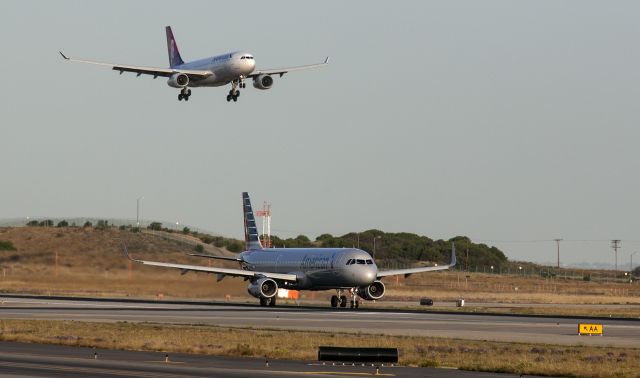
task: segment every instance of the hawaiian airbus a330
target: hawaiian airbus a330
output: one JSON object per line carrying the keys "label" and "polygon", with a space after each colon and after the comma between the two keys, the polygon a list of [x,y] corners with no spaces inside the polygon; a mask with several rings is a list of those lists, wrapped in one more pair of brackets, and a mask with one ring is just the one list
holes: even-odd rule
{"label": "hawaiian airbus a330", "polygon": [[217,87],[231,84],[231,89],[227,96],[227,101],[237,101],[240,94],[239,88],[246,88],[245,79],[252,79],[254,88],[265,90],[270,89],[274,83],[272,75],[279,75],[280,77],[289,72],[321,67],[328,64],[328,56],[323,63],[277,69],[261,70],[255,70],[256,63],[252,54],[245,52],[237,51],[185,63],[181,57],[170,26],[166,26],[166,33],[170,68],[162,68],[115,64],[75,59],[70,58],[61,52],[60,53],[65,60],[69,61],[106,66],[120,72],[132,72],[138,75],[150,75],[156,78],[160,76],[169,78],[167,84],[171,87],[181,89],[178,99],[188,101],[191,94],[189,87]]}
{"label": "hawaiian airbus a330", "polygon": [[[336,290],[336,294],[331,297],[331,307],[346,307],[350,300],[351,308],[359,306],[359,298],[367,300],[379,300],[385,295],[385,285],[379,280],[384,277],[399,275],[407,276],[416,273],[446,270],[456,265],[455,246],[452,242],[451,260],[450,265],[379,271],[372,257],[364,250],[353,248],[265,248],[261,245],[249,196],[246,192],[242,194],[244,215],[246,250],[235,257],[226,257],[201,254],[189,254],[195,256],[237,261],[242,269],[236,269],[169,263],[134,259],[129,256],[126,246],[124,248],[125,255],[131,260],[140,264],[178,269],[185,273],[191,271],[218,274],[218,282],[228,275],[244,278],[249,281],[248,292],[253,296],[259,299],[262,306],[275,306],[278,288],[297,290]],[[349,300],[345,294],[350,294]]]}

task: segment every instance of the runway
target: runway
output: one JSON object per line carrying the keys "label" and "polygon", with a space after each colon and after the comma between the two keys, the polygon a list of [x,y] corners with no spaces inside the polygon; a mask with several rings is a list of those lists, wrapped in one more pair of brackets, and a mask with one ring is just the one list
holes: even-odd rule
{"label": "runway", "polygon": [[[576,344],[640,348],[640,321],[632,319],[628,320],[613,319],[609,320],[571,319],[559,317],[536,317],[476,314],[428,313],[364,309],[357,310],[345,309],[301,308],[290,306],[267,308],[256,306],[225,304],[188,303],[134,302],[100,301],[76,299],[71,300],[9,297],[0,297],[0,319],[46,319],[103,322],[115,322],[119,321],[182,324],[207,324],[221,326],[328,331],[389,335],[446,337],[463,339],[505,341],[572,345]],[[578,322],[604,323],[604,336],[577,336]]]}
{"label": "runway", "polygon": [[[267,365],[265,359],[216,357],[184,354],[169,354],[169,362],[165,362],[165,354],[157,352],[140,352],[96,349],[62,346],[0,342],[0,377],[86,377],[111,378],[115,376],[144,378],[187,377],[320,377],[342,377],[373,376],[376,369],[370,365],[348,366],[327,364],[323,365],[313,361],[297,361],[273,360]],[[380,375],[388,377],[411,378],[415,377],[452,378],[498,377],[503,378],[516,377],[518,375],[460,371],[449,369],[423,368],[414,368],[395,366],[384,366],[380,368]]]}

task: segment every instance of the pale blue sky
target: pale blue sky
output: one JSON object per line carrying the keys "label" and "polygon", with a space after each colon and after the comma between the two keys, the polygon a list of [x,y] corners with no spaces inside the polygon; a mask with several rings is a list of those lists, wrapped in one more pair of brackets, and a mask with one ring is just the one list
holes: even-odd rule
{"label": "pale blue sky", "polygon": [[[135,199],[142,194],[143,218],[182,222],[233,237],[242,237],[241,191],[249,191],[255,204],[272,201],[274,232],[282,236],[336,234],[372,228],[413,232],[440,239],[465,234],[476,240],[537,240],[558,237],[573,240],[623,239],[619,260],[628,262],[628,253],[638,247],[639,140],[640,50],[639,3],[632,1],[504,1],[324,2],[238,2],[109,1],[0,1],[0,31],[3,37],[0,140],[3,171],[0,187],[0,219],[27,216],[74,216],[135,217]],[[284,75],[269,92],[246,88],[238,103],[226,103],[227,88],[194,89],[190,102],[177,102],[177,90],[166,86],[166,80],[122,75],[103,68],[63,62],[57,50],[74,57],[129,64],[167,66],[164,25],[172,25],[183,59],[194,59],[238,49],[253,52],[259,69],[313,63],[331,55],[331,65],[325,69]],[[614,262],[608,242],[563,243],[563,262]],[[496,243],[510,258],[537,261],[555,261],[555,246],[551,243]]]}

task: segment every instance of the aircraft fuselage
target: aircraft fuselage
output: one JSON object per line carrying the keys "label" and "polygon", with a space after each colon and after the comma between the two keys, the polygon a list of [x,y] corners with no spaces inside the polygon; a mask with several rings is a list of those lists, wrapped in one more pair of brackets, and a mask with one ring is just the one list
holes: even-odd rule
{"label": "aircraft fuselage", "polygon": [[295,274],[298,278],[296,283],[290,283],[285,287],[298,290],[320,290],[340,288],[350,288],[371,285],[377,278],[377,266],[369,254],[365,251],[353,248],[271,248],[269,249],[245,251],[241,254],[243,269],[254,271],[265,271],[278,273]]}

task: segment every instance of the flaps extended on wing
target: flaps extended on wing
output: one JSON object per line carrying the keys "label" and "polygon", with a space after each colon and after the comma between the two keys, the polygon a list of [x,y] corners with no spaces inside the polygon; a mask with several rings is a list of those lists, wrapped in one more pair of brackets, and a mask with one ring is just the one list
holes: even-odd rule
{"label": "flaps extended on wing", "polygon": [[323,67],[329,64],[329,57],[326,57],[324,61],[325,62],[308,65],[291,67],[275,69],[261,70],[257,70],[246,76],[249,78],[252,78],[261,75],[278,75],[282,76],[286,73],[290,72],[295,71],[310,69]]}
{"label": "flaps extended on wing", "polygon": [[212,75],[211,71],[203,70],[187,70],[167,68],[147,67],[143,66],[123,65],[108,63],[84,60],[75,59],[68,57],[61,52],[58,53],[67,61],[90,64],[108,67],[120,72],[130,72],[137,73],[139,77],[142,74],[154,76],[154,78],[160,76],[165,77],[169,77],[177,73],[183,73],[189,76],[190,79],[196,80],[205,78]]}
{"label": "flaps extended on wing", "polygon": [[223,268],[192,265],[169,263],[134,259],[129,254],[126,245],[123,245],[123,251],[125,256],[131,261],[145,265],[164,267],[177,269],[182,271],[183,274],[190,271],[197,272],[213,273],[218,275],[218,279],[222,275],[250,278],[257,277],[266,277],[281,281],[295,282],[297,279],[296,275],[290,274],[266,272],[248,271],[249,270]]}
{"label": "flaps extended on wing", "polygon": [[437,271],[446,270],[451,268],[455,266],[457,261],[455,250],[455,245],[452,241],[451,260],[450,265],[441,266],[425,267],[404,269],[400,269],[384,271],[379,271],[377,274],[377,278],[388,277],[386,276],[403,275],[406,277],[410,276],[411,274],[425,272]]}

